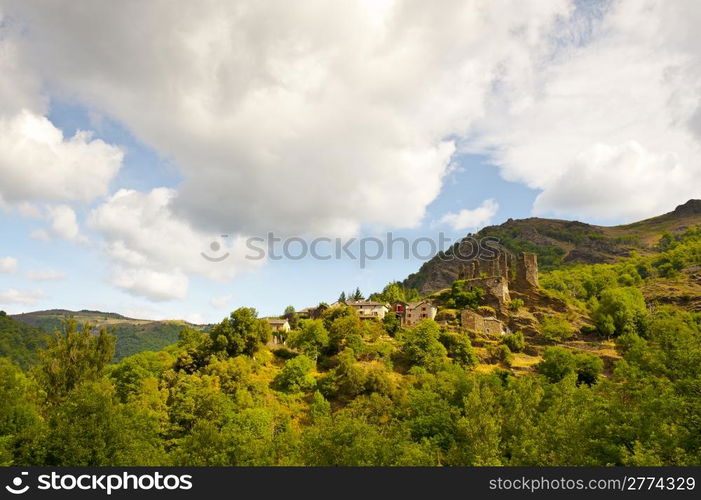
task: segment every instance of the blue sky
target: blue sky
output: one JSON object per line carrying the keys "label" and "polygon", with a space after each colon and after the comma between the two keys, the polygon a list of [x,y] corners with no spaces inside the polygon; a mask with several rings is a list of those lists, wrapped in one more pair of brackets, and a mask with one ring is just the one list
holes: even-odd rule
{"label": "blue sky", "polygon": [[[362,265],[353,259],[254,261],[246,258],[246,239],[271,232],[282,237],[381,238],[388,232],[411,241],[444,233],[456,239],[490,224],[531,216],[567,218],[606,226],[662,214],[691,198],[701,198],[701,100],[701,50],[694,34],[701,16],[699,3],[621,0],[592,3],[567,0],[484,3],[480,8],[458,0],[433,5],[406,1],[322,3],[311,9],[303,1],[280,5],[242,0],[246,8],[216,1],[194,4],[94,2],[89,9],[68,1],[45,4],[0,0],[0,224],[0,308],[13,313],[47,308],[98,309],[144,318],[183,318],[193,322],[215,322],[238,306],[254,306],[264,315],[279,314],[289,303],[299,308],[334,299],[358,286],[366,295],[419,269],[422,259],[381,258]],[[220,263],[207,262],[200,253],[231,256]]]}

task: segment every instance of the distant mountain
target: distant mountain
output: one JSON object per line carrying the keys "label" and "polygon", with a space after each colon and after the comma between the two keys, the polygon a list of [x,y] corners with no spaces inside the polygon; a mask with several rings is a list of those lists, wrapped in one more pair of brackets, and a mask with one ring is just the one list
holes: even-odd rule
{"label": "distant mountain", "polygon": [[[576,263],[609,263],[628,256],[633,251],[643,254],[656,253],[659,240],[665,232],[676,234],[701,224],[701,200],[691,200],[669,213],[630,224],[615,226],[600,226],[574,221],[541,218],[511,219],[500,225],[486,227],[473,236],[477,238],[494,237],[507,249],[515,253],[530,252],[537,254],[540,270],[548,270]],[[463,263],[457,260],[448,261],[435,257],[422,265],[418,272],[410,275],[403,283],[406,287],[416,288],[424,295],[450,286],[456,279]]]}
{"label": "distant mountain", "polygon": [[105,327],[111,333],[116,336],[115,361],[136,353],[147,350],[159,350],[178,341],[181,330],[186,326],[194,326],[182,321],[157,321],[129,318],[119,314],[91,310],[72,311],[60,309],[39,311],[13,315],[12,319],[21,324],[51,335],[56,329],[61,329],[64,321],[69,318],[74,318],[79,324],[88,323],[97,327]]}

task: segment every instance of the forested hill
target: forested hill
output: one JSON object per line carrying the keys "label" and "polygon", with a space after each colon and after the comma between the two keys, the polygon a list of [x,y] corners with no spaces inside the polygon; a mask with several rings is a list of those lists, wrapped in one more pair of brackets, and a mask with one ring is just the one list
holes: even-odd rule
{"label": "forested hill", "polygon": [[[511,219],[500,225],[486,227],[473,236],[478,238],[495,237],[508,249],[515,253],[530,252],[537,254],[540,269],[546,271],[577,263],[593,264],[598,263],[611,263],[631,255],[633,251],[646,255],[657,252],[660,239],[666,232],[676,236],[701,223],[701,200],[690,200],[669,213],[627,225],[611,226],[598,226],[575,221],[539,218]],[[419,271],[409,276],[402,284],[408,288],[417,288],[423,295],[449,287],[457,278],[461,263],[434,258],[423,264]]]}
{"label": "forested hill", "polygon": [[116,336],[115,356],[116,360],[147,350],[159,350],[178,341],[180,332],[186,323],[182,321],[154,321],[130,318],[116,313],[84,310],[80,311],[71,311],[60,309],[32,312],[11,316],[16,323],[33,330],[51,334],[57,329],[62,329],[65,319],[74,318],[79,324],[88,323],[97,328],[104,327]]}
{"label": "forested hill", "polygon": [[40,329],[30,326],[18,321],[7,315],[4,311],[0,311],[0,357],[8,357],[24,368],[28,367],[35,363],[38,357],[38,351],[46,345],[43,333]]}

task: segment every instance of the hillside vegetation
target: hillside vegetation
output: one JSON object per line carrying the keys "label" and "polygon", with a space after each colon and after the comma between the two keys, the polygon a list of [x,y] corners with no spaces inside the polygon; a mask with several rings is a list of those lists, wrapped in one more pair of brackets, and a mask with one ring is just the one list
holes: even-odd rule
{"label": "hillside vegetation", "polygon": [[[551,465],[701,465],[701,321],[696,294],[661,301],[664,287],[697,290],[701,263],[701,229],[689,229],[682,235],[661,237],[654,255],[633,255],[613,264],[579,265],[545,273],[535,298],[542,309],[534,332],[491,337],[429,320],[403,330],[389,314],[385,321],[360,320],[352,308],[343,305],[327,309],[319,319],[296,320],[297,328],[286,335],[276,334],[285,345],[272,343],[270,327],[249,308],[238,309],[207,333],[185,327],[178,343],[157,352],[142,352],[110,365],[115,340],[104,328],[97,334],[81,330],[71,321],[64,333],[52,337],[35,368],[27,373],[7,360],[0,361],[0,463],[20,465]],[[511,312],[517,317],[536,311],[525,301]],[[467,307],[480,307],[478,297],[464,297]],[[548,304],[566,304],[546,315]]]}
{"label": "hillside vegetation", "polygon": [[5,357],[9,358],[22,367],[27,368],[35,363],[38,359],[38,353],[39,349],[45,346],[45,340],[41,330],[24,324],[15,320],[3,311],[0,311],[0,357]]}
{"label": "hillside vegetation", "polygon": [[74,319],[78,325],[89,324],[98,329],[104,327],[116,337],[115,354],[115,360],[120,360],[133,354],[147,350],[159,350],[178,341],[179,335],[186,323],[179,321],[156,321],[133,319],[114,313],[108,313],[97,311],[72,311],[57,309],[56,310],[40,311],[15,315],[11,317],[23,324],[30,326],[47,334],[52,334],[56,330],[62,330],[67,319]]}

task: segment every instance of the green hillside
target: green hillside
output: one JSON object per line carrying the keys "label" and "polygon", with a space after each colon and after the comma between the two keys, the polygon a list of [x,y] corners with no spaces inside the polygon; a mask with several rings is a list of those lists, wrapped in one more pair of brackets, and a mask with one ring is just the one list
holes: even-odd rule
{"label": "green hillside", "polygon": [[116,337],[115,359],[119,360],[136,353],[147,350],[159,350],[176,342],[185,323],[181,321],[153,321],[128,318],[118,314],[84,310],[80,311],[57,310],[51,310],[26,313],[12,316],[17,321],[40,330],[46,333],[52,333],[57,329],[62,329],[65,320],[73,318],[81,325],[87,323],[97,328],[104,327]]}
{"label": "green hillside", "polygon": [[26,368],[35,363],[38,358],[38,351],[46,345],[43,332],[40,329],[27,325],[8,316],[4,311],[0,311],[0,357],[8,357],[21,366]]}
{"label": "green hillside", "polygon": [[[83,332],[71,323],[61,335],[52,337],[33,370],[24,370],[0,358],[0,415],[19,416],[0,420],[0,463],[14,465],[87,466],[156,465],[199,466],[597,466],[701,465],[701,226],[661,233],[645,252],[633,252],[607,263],[571,263],[540,273],[540,286],[513,289],[510,300],[496,309],[486,303],[482,291],[465,289],[460,279],[431,297],[439,307],[437,320],[426,319],[411,327],[402,327],[395,318],[361,320],[353,307],[341,304],[325,309],[317,319],[298,319],[295,329],[273,338],[268,322],[258,318],[254,309],[241,307],[206,331],[182,324],[181,340],[157,351],[143,351],[110,364],[114,339],[107,333]],[[141,344],[155,323],[92,312],[43,311],[22,318],[43,325],[71,315],[121,330],[123,346],[129,330]],[[463,325],[460,310],[496,317],[511,331],[493,333]],[[395,282],[377,296],[399,290]]]}

